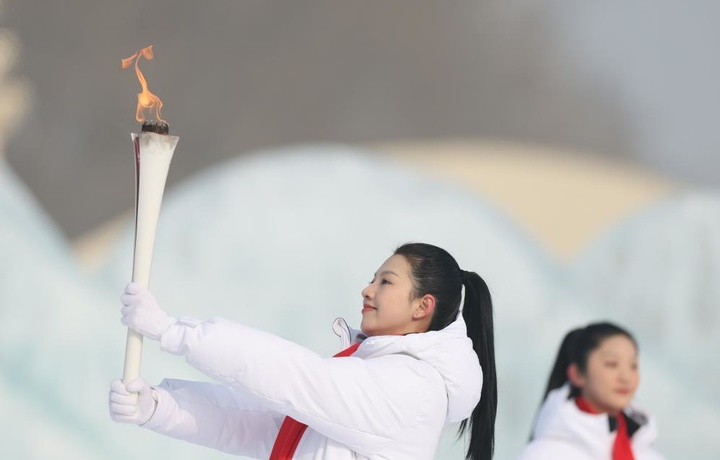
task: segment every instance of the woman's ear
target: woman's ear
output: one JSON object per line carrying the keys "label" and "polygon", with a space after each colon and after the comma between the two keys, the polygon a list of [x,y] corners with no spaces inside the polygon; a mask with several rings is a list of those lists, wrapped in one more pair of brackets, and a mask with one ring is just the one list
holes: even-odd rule
{"label": "woman's ear", "polygon": [[568,366],[567,371],[567,375],[568,379],[573,386],[577,388],[583,388],[585,384],[585,379],[576,363],[573,363]]}
{"label": "woman's ear", "polygon": [[435,297],[430,294],[426,294],[421,298],[419,303],[415,309],[413,313],[413,319],[420,319],[432,317],[432,314],[434,311],[436,301]]}

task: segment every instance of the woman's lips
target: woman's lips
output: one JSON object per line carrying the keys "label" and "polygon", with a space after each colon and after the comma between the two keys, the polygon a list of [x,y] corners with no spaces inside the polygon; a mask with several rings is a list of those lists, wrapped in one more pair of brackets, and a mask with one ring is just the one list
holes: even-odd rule
{"label": "woman's lips", "polygon": [[363,305],[362,312],[363,313],[370,311],[376,310],[376,308],[366,304],[367,305]]}

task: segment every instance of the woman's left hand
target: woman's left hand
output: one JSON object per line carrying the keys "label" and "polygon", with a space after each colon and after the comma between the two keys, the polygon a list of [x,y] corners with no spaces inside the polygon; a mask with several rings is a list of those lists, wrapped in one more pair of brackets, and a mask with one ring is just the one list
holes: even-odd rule
{"label": "woman's left hand", "polygon": [[162,335],[166,331],[177,322],[177,319],[169,315],[159,307],[158,303],[154,295],[140,284],[132,282],[128,284],[121,298],[121,302],[123,306],[121,309],[121,323],[148,338],[158,340]]}

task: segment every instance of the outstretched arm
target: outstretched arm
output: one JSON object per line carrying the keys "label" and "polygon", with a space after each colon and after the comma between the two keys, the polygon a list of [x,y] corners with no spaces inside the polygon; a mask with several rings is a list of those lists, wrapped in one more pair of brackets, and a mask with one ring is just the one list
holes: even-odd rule
{"label": "outstretched arm", "polygon": [[439,374],[429,365],[411,357],[397,354],[366,360],[355,358],[324,358],[305,348],[271,334],[256,330],[222,318],[212,318],[204,322],[187,318],[168,321],[150,292],[144,289],[137,293],[124,295],[123,324],[151,337],[159,337],[163,351],[184,356],[189,364],[213,378],[251,395],[269,409],[289,416],[307,425],[314,430],[363,454],[370,455],[407,436],[417,423],[430,423],[442,426],[447,403],[444,384]]}
{"label": "outstretched arm", "polygon": [[316,431],[365,455],[372,455],[405,436],[419,423],[428,423],[427,417],[438,425],[438,434],[443,424],[447,403],[444,384],[439,374],[427,364],[408,356],[394,355],[365,360],[353,357],[339,358],[324,358],[305,348],[276,336],[244,326],[222,318],[213,318],[193,326],[178,324],[162,335],[160,343],[163,350],[186,357],[187,362],[210,377],[253,394],[269,408],[306,424]]}

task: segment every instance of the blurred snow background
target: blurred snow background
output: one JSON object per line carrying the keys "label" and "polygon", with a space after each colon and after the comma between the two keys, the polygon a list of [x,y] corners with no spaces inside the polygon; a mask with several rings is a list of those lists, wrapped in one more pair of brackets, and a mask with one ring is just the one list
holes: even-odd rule
{"label": "blurred snow background", "polygon": [[[513,459],[526,440],[559,340],[569,328],[597,319],[617,320],[635,333],[640,343],[642,380],[637,400],[657,416],[660,430],[659,450],[669,458],[714,459],[720,457],[720,364],[720,193],[704,187],[718,185],[716,118],[720,68],[708,47],[717,37],[715,3],[613,2],[586,6],[575,2],[443,2],[443,11],[415,1],[411,18],[402,2],[349,8],[309,2],[288,12],[286,2],[245,2],[170,6],[175,2],[151,1],[104,4],[80,1],[65,3],[9,2],[5,7],[24,44],[4,28],[0,34],[0,140],[9,146],[0,157],[0,457],[21,459],[224,458],[228,456],[110,421],[105,407],[109,382],[121,374],[125,333],[118,320],[118,297],[131,272],[132,221],[126,213],[132,191],[128,135],[135,82],[109,65],[164,32],[153,86],[177,106],[168,105],[176,131],[182,133],[161,215],[151,285],[164,307],[175,314],[222,315],[284,336],[328,356],[339,346],[329,326],[336,315],[359,321],[360,289],[397,244],[416,239],[448,248],[465,269],[477,271],[487,280],[494,295],[500,399],[497,429],[497,460]],[[441,175],[441,167],[417,169],[371,148],[345,145],[412,138],[418,151],[429,138],[519,139],[534,147],[535,157],[513,156],[510,176],[485,177],[474,162],[454,166],[469,177],[463,182]],[[613,186],[625,194],[629,189],[611,175],[586,204],[581,175],[569,172],[550,154],[558,146],[632,158],[685,184],[672,193],[650,193],[623,212],[594,221]],[[204,379],[177,358],[161,354],[152,342],[146,344],[142,375],[153,383],[165,377]],[[89,233],[112,217],[119,232],[106,236],[90,264],[81,262],[68,237]],[[564,258],[537,231],[542,220],[544,234],[575,236],[590,221],[581,246]],[[34,84],[37,105],[15,136],[7,138],[31,106],[29,86],[12,71],[17,62]],[[437,455],[438,460],[462,459],[463,446],[447,435]],[[536,211],[534,226],[521,219],[506,199],[511,194]],[[576,181],[553,197],[541,185],[553,181]],[[208,97],[219,115],[190,109],[205,106]],[[430,149],[432,156],[451,162],[447,151]],[[307,143],[318,139],[336,139],[344,143]],[[562,207],[574,199],[579,208]]]}

